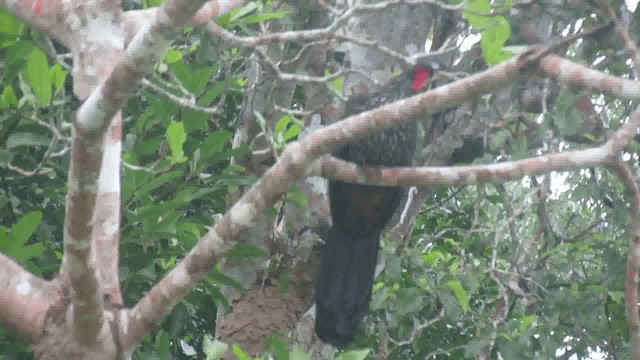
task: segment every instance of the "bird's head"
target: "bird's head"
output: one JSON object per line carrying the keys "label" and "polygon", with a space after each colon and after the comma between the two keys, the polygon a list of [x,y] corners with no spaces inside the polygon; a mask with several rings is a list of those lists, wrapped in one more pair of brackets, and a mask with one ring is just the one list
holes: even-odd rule
{"label": "bird's head", "polygon": [[431,68],[424,66],[419,65],[414,68],[412,78],[412,85],[414,92],[420,91],[431,75]]}
{"label": "bird's head", "polygon": [[412,69],[410,73],[411,77],[413,91],[416,92],[420,91],[427,82],[439,68],[439,64],[435,62],[431,61],[418,61]]}

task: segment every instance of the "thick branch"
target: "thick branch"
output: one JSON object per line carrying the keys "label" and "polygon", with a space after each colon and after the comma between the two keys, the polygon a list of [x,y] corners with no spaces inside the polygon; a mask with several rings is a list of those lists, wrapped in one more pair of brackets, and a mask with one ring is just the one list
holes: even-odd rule
{"label": "thick branch", "polygon": [[11,332],[15,332],[20,338],[35,341],[36,337],[40,335],[44,319],[43,312],[48,309],[53,298],[50,294],[46,294],[45,289],[45,282],[38,278],[33,276],[27,271],[21,267],[11,259],[0,253],[0,323],[7,327]]}
{"label": "thick branch", "polygon": [[[149,327],[160,322],[177,301],[197,285],[219,258],[247,230],[254,224],[258,216],[270,206],[293,184],[306,176],[319,174],[353,182],[368,182],[378,184],[409,185],[427,185],[442,184],[455,185],[514,179],[529,175],[534,175],[556,170],[566,170],[609,162],[633,136],[640,121],[640,112],[635,112],[631,121],[618,131],[608,143],[596,149],[552,155],[510,163],[449,168],[360,169],[354,165],[326,157],[309,166],[314,160],[341,145],[424,114],[437,112],[490,92],[496,91],[517,80],[523,70],[539,64],[537,58],[533,65],[530,60],[538,54],[539,49],[535,48],[491,69],[421,94],[350,117],[340,122],[309,134],[301,141],[290,144],[277,162],[229,211],[200,241],[183,261],[154,287],[132,310],[128,329],[123,329],[124,333],[131,334],[129,341],[135,342],[146,333]],[[634,86],[635,82],[627,82],[625,86]],[[613,78],[618,84],[626,81]],[[569,62],[563,66],[577,66]]]}

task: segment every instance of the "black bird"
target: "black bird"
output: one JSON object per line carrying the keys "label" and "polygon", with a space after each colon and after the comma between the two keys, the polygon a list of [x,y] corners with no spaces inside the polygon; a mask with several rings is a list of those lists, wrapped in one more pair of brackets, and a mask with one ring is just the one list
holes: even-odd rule
{"label": "black bird", "polygon": [[[320,340],[342,348],[352,342],[359,324],[369,309],[381,233],[390,220],[403,196],[403,188],[352,184],[339,181],[329,181],[330,210],[333,224],[324,247],[315,286],[316,314],[315,330]],[[338,158],[361,165],[372,166],[410,166],[416,151],[417,123],[415,119],[396,127],[390,128],[341,147],[333,154]],[[435,63],[417,65],[392,80],[378,91],[372,94],[351,96],[345,104],[345,118],[413,95],[420,91],[436,68]]]}

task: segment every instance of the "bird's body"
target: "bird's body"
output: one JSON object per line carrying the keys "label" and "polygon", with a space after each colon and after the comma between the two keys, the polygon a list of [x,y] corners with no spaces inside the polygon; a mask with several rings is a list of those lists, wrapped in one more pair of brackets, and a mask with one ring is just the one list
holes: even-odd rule
{"label": "bird's body", "polygon": [[[398,207],[403,195],[403,188],[352,184],[339,181],[329,181],[329,199],[333,225],[329,232],[316,281],[316,332],[320,339],[335,346],[344,346],[352,341],[359,324],[366,314],[370,302],[381,233]],[[366,166],[410,166],[416,150],[417,124],[414,120],[369,136],[341,147],[334,154],[337,158]],[[421,89],[429,76],[431,68],[417,66],[412,70],[393,79],[378,92],[368,95],[351,96],[345,106],[345,118],[411,96]]]}

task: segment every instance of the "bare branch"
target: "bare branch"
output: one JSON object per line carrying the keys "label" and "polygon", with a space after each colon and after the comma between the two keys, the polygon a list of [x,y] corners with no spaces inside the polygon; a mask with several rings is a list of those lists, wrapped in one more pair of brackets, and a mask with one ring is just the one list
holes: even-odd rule
{"label": "bare branch", "polygon": [[[146,79],[142,79],[142,85],[168,98],[175,103],[183,107],[191,110],[208,114],[220,114],[220,109],[218,106],[212,107],[202,107],[197,105],[194,98],[189,98],[189,99],[176,96],[150,81]],[[217,121],[213,120],[213,121],[217,128],[221,128],[221,126]]]}
{"label": "bare branch", "polygon": [[439,321],[443,320],[446,312],[442,307],[436,316],[426,321],[421,323],[417,322],[414,323],[414,326],[410,335],[407,339],[403,340],[396,340],[388,336],[390,342],[397,346],[402,346],[411,344],[420,333],[425,329]]}

